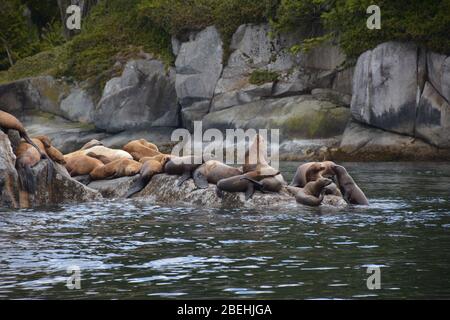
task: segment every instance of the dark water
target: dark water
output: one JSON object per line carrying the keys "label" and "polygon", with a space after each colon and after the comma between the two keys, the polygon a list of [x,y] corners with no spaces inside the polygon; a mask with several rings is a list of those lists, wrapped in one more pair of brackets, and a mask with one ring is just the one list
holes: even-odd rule
{"label": "dark water", "polygon": [[[84,204],[51,208],[43,210],[6,211],[0,212],[0,298],[201,298],[450,298],[450,163],[369,163],[365,164],[345,164],[371,201],[370,207],[355,207],[339,210],[299,207],[296,211],[217,210],[202,208],[163,207],[135,200]],[[367,267],[378,266],[381,271],[381,290],[369,290],[366,285]],[[67,267],[77,265],[81,273],[81,289],[70,290],[66,287]],[[284,163],[282,168],[287,178],[291,178],[296,164]]]}

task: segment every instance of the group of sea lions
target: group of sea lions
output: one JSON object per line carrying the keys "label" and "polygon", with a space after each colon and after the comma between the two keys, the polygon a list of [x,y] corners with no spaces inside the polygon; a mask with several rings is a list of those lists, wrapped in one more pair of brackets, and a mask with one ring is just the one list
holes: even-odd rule
{"label": "group of sea lions", "polygon": [[135,140],[128,143],[121,149],[108,148],[99,141],[93,140],[84,145],[80,150],[64,155],[53,146],[49,138],[44,136],[29,137],[20,121],[8,113],[0,111],[0,128],[6,132],[10,129],[17,130],[23,140],[15,150],[17,167],[21,186],[26,192],[34,192],[34,178],[31,169],[43,158],[49,159],[52,166],[55,162],[64,165],[70,175],[76,179],[84,176],[84,184],[94,180],[112,179],[140,174],[125,196],[130,197],[143,189],[155,174],[163,173],[180,176],[177,187],[181,186],[185,181],[192,178],[197,188],[204,189],[211,184],[216,185],[216,195],[222,199],[224,192],[244,192],[246,200],[251,198],[255,191],[278,193],[284,188],[293,195],[298,203],[310,206],[319,206],[327,194],[342,197],[350,204],[367,205],[369,201],[343,166],[338,165],[331,161],[309,162],[299,166],[290,185],[286,183],[281,173],[269,165],[265,157],[267,146],[263,138],[257,135],[245,154],[245,163],[240,167],[233,167],[216,160],[203,161],[203,157],[191,156],[176,156],[160,152],[156,145],[143,139]]}

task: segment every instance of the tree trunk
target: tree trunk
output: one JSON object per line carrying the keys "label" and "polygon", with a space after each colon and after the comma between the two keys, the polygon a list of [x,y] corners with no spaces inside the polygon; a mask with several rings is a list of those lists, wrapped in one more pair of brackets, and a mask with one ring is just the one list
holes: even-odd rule
{"label": "tree trunk", "polygon": [[[69,39],[79,32],[78,30],[70,30],[66,28],[66,23],[68,16],[66,12],[67,8],[71,5],[78,5],[81,10],[81,19],[85,18],[93,7],[98,3],[98,0],[57,0],[58,5],[60,13],[62,24],[64,28],[64,35],[66,39]],[[82,23],[83,25],[83,20]]]}

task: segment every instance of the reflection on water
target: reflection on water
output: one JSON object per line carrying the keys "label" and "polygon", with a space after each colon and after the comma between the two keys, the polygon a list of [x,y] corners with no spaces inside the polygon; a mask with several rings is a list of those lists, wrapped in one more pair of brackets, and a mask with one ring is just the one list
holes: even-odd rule
{"label": "reflection on water", "polygon": [[[345,165],[371,201],[370,207],[352,207],[341,210],[299,207],[283,211],[234,210],[198,208],[164,207],[138,200],[101,202],[32,210],[0,212],[0,298],[235,298],[450,298],[450,203],[450,164],[376,163],[360,164],[350,163]],[[81,268],[81,290],[70,290],[66,287],[67,267],[75,265]],[[366,285],[367,269],[371,266],[379,266],[381,270],[381,290],[368,290]],[[284,163],[282,169],[290,180],[296,167],[296,163]]]}

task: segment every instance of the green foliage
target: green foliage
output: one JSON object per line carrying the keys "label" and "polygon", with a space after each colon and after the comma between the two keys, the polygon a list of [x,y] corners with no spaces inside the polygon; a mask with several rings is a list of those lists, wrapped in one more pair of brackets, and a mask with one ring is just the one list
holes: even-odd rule
{"label": "green foliage", "polygon": [[265,70],[254,70],[251,74],[249,78],[249,82],[252,84],[259,85],[270,82],[274,82],[278,80],[279,76],[280,75],[276,72]]}
{"label": "green foliage", "polygon": [[225,45],[225,58],[228,54],[228,49],[231,38],[239,25],[247,23],[256,23],[267,22],[275,13],[279,0],[142,0],[141,5],[139,7],[141,13],[168,33],[176,36],[183,37],[187,32],[199,30],[211,25],[215,25],[220,32]]}
{"label": "green foliage", "polygon": [[366,26],[366,21],[369,16],[366,12],[367,8],[375,2],[371,0],[282,0],[278,9],[276,18],[271,22],[278,31],[291,31],[300,30],[303,36],[299,44],[294,46],[293,51],[307,50],[324,41],[334,40],[339,43],[349,58],[355,58],[363,52],[374,47],[382,42],[394,40],[401,41],[413,41],[437,52],[450,53],[450,0],[428,0],[420,1],[398,0],[380,0],[375,3],[381,8],[381,30],[369,30]]}

